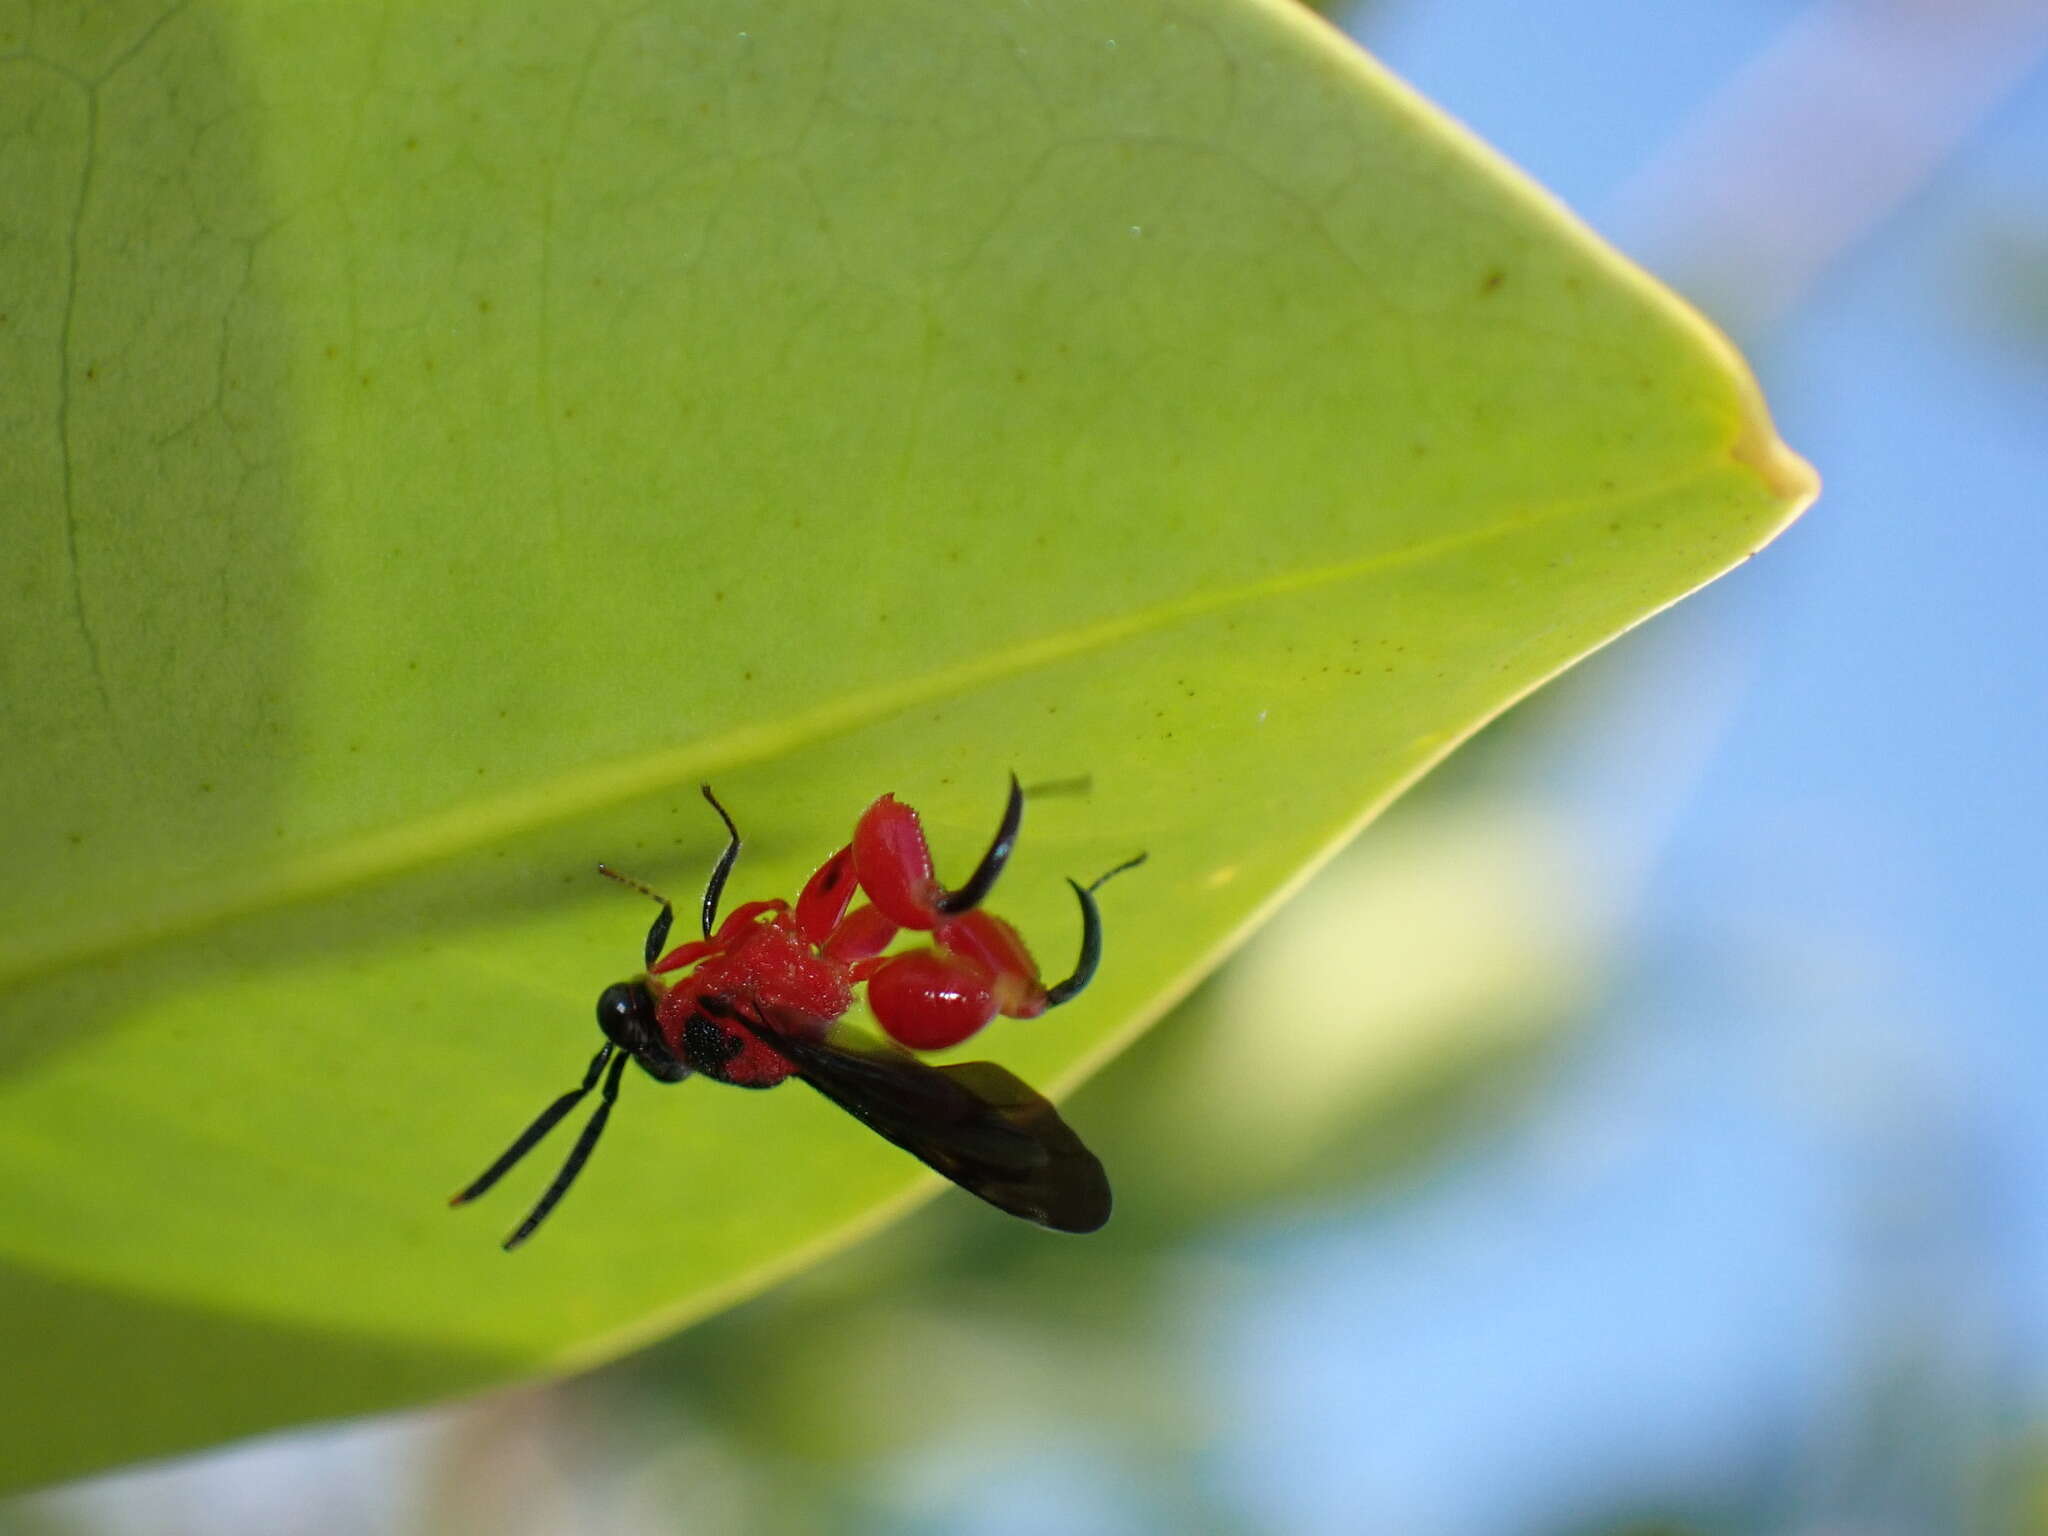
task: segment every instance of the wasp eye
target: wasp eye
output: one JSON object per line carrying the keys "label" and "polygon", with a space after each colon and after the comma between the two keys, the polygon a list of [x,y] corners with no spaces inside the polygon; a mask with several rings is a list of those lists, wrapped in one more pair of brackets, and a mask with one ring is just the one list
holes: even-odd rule
{"label": "wasp eye", "polygon": [[618,982],[606,988],[598,1000],[596,1010],[597,1020],[606,1037],[629,1052],[637,1051],[651,1038],[654,1025],[653,999],[643,982]]}

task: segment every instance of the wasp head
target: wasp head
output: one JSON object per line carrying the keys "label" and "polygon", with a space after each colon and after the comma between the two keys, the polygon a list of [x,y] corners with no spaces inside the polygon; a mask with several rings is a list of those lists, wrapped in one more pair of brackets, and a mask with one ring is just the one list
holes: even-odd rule
{"label": "wasp head", "polygon": [[686,1073],[667,1048],[658,1025],[656,996],[645,977],[613,984],[602,992],[596,1006],[597,1021],[606,1037],[641,1064],[652,1075],[665,1081],[675,1081]]}

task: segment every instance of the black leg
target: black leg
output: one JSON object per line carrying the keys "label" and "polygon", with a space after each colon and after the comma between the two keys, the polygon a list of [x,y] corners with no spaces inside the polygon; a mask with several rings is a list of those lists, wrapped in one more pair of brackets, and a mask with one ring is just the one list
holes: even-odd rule
{"label": "black leg", "polygon": [[550,1131],[595,1085],[615,1047],[607,1041],[593,1059],[580,1086],[558,1097],[483,1174],[449,1200],[451,1207],[464,1204],[485,1193]]}
{"label": "black leg", "polygon": [[724,822],[729,834],[729,841],[714,869],[703,898],[702,925],[704,939],[709,939],[714,931],[718,907],[725,884],[741,848],[741,839],[733,820],[713,793],[709,784],[701,786],[703,796]]}
{"label": "black leg", "polygon": [[651,970],[665,947],[673,919],[673,906],[667,899],[638,881],[601,863],[597,867],[600,874],[640,892],[660,904],[660,910],[647,935],[644,950],[644,965]]}
{"label": "black leg", "polygon": [[957,890],[943,894],[936,903],[938,910],[948,916],[958,916],[978,906],[986,898],[1010,857],[1020,828],[1024,797],[1014,771],[1010,776],[1009,794],[1004,815],[995,838],[967,882]]}
{"label": "black leg", "polygon": [[617,1097],[624,1068],[631,1058],[621,1052],[613,1062],[602,1091],[600,1104],[583,1131],[562,1168],[527,1218],[504,1240],[503,1249],[510,1251],[525,1241],[564,1196],[594,1149]]}
{"label": "black leg", "polygon": [[1112,877],[1144,862],[1146,855],[1141,854],[1111,869],[1086,887],[1069,880],[1081,906],[1083,930],[1081,949],[1074,971],[1067,979],[1047,989],[1047,1007],[1055,1007],[1072,1000],[1090,983],[1099,965],[1101,954],[1101,921],[1092,893]]}

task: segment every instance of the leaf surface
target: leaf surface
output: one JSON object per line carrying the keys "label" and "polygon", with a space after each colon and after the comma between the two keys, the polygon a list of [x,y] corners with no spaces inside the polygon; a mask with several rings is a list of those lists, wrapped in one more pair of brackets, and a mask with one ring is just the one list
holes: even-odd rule
{"label": "leaf surface", "polygon": [[873,0],[851,7],[407,3],[383,10],[207,0],[28,13],[0,26],[0,491],[9,600],[0,609],[0,799],[9,877],[0,904],[0,1294],[12,1403],[0,1479],[21,1484],[296,1420],[387,1406],[603,1357],[751,1291],[885,1218],[935,1181],[814,1096],[632,1081],[584,1182],[517,1257],[495,1247],[546,1176],[538,1165],[457,1216],[440,1205],[582,1068],[598,989],[635,969],[645,905],[591,874],[601,858],[691,903],[721,839],[695,788],[711,778],[749,837],[732,896],[790,895],[883,789],[924,809],[944,875],[972,862],[999,811],[1005,772],[1090,788],[1035,800],[997,902],[1057,974],[1076,938],[1067,887],[1144,848],[1152,862],[1104,891],[1108,961],[1084,1000],[976,1043],[1041,1088],[1069,1086],[1169,1004],[1372,812],[1482,723],[1573,660],[1756,550],[1812,493],[1737,360],[1703,325],[1304,10],[1248,0]]}

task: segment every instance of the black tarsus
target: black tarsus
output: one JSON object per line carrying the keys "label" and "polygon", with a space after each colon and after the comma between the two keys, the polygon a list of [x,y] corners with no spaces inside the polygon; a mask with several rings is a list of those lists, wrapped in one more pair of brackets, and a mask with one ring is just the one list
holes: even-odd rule
{"label": "black tarsus", "polygon": [[460,1206],[480,1196],[491,1188],[543,1138],[589,1093],[617,1048],[608,1040],[593,1059],[580,1086],[561,1095],[539,1116],[485,1172],[449,1200],[449,1206]]}
{"label": "black tarsus", "polygon": [[600,1104],[576,1142],[563,1166],[528,1216],[502,1243],[503,1250],[511,1251],[527,1239],[566,1193],[591,1154],[604,1128],[617,1097],[624,1069],[631,1057],[622,1052],[613,1061],[602,1091]]}
{"label": "black tarsus", "polygon": [[936,902],[937,909],[946,916],[958,916],[977,907],[988,895],[1012,853],[1020,827],[1024,801],[1024,795],[1016,775],[1012,771],[1004,816],[994,839],[966,883],[956,890],[943,894]]}
{"label": "black tarsus", "polygon": [[1106,872],[1086,887],[1068,879],[1080,903],[1083,928],[1081,951],[1073,973],[1065,980],[1047,989],[1047,1007],[1056,1007],[1072,1000],[1092,981],[1101,959],[1101,920],[1092,892],[1113,877],[1143,863],[1148,855],[1141,853]]}
{"label": "black tarsus", "polygon": [[1096,878],[1086,889],[1090,894],[1114,877],[1141,865],[1147,861],[1149,854],[1142,852],[1117,865]]}
{"label": "black tarsus", "polygon": [[703,899],[702,916],[703,937],[708,939],[713,935],[718,907],[724,887],[741,848],[741,837],[730,815],[718,800],[708,783],[701,786],[701,793],[723,821],[729,833],[729,841],[714,868]]}
{"label": "black tarsus", "polygon": [[644,965],[651,970],[666,946],[673,919],[673,906],[664,899],[657,917],[651,925],[644,944]]}

